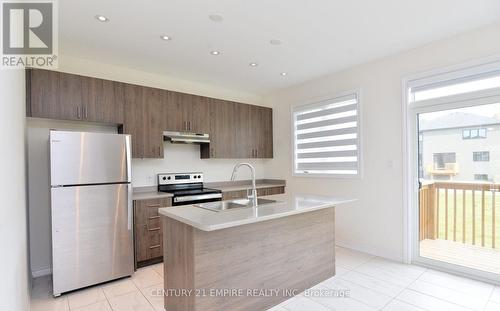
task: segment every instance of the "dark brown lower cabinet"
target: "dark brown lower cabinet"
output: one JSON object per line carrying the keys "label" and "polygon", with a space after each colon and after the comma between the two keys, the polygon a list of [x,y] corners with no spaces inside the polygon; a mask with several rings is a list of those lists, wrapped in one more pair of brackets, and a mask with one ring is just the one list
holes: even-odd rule
{"label": "dark brown lower cabinet", "polygon": [[239,191],[235,191],[223,192],[223,195],[222,200],[231,200],[238,199],[247,198],[248,194],[247,195],[247,190],[237,190]]}
{"label": "dark brown lower cabinet", "polygon": [[[285,186],[276,186],[278,187],[260,188],[257,189],[257,193],[258,197],[266,196],[270,195],[281,194],[285,193]],[[248,194],[247,195],[247,190],[235,190],[237,191],[233,191],[223,192],[223,200],[229,200],[247,198]]]}
{"label": "dark brown lower cabinet", "polygon": [[164,199],[134,200],[134,231],[135,259],[136,267],[141,267],[158,262],[162,261],[163,253],[163,237],[162,228],[158,211],[159,208],[172,206],[171,198],[162,198]]}
{"label": "dark brown lower cabinet", "polygon": [[285,193],[285,187],[283,186],[278,186],[278,187],[260,188],[257,192],[258,196],[265,196],[272,195],[281,194]]}

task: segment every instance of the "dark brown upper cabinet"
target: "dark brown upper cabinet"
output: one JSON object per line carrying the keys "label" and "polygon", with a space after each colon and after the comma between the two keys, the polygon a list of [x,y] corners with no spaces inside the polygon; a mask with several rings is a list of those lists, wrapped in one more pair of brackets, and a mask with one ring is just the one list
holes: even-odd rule
{"label": "dark brown upper cabinet", "polygon": [[127,84],[124,86],[125,102],[125,120],[123,126],[123,133],[132,135],[132,158],[163,158],[164,154],[161,118],[162,114],[162,98],[163,94],[162,90],[135,85]]}
{"label": "dark brown upper cabinet", "polygon": [[235,118],[237,113],[237,105],[233,102],[222,100],[209,98],[207,99],[209,111],[207,115],[209,122],[209,128],[208,132],[210,136],[210,143],[201,145],[200,149],[202,158],[238,158],[240,157],[238,153],[240,146],[235,133],[238,120]]}
{"label": "dark brown upper cabinet", "polygon": [[62,111],[62,107],[59,103],[60,88],[59,87],[59,72],[44,70],[26,70],[26,84],[27,88],[26,93],[27,116],[45,118],[62,119],[63,112]]}
{"label": "dark brown upper cabinet", "polygon": [[154,88],[142,87],[143,91],[143,95],[144,137],[144,158],[164,158],[163,132],[162,119],[163,111],[162,98],[164,94],[162,90]]}
{"label": "dark brown upper cabinet", "polygon": [[272,110],[270,108],[238,103],[215,99],[208,99],[210,127],[209,131],[210,137],[210,143],[201,146],[201,158],[273,158]]}
{"label": "dark brown upper cabinet", "polygon": [[143,158],[145,153],[144,138],[145,137],[144,122],[143,95],[143,91],[141,86],[126,84],[124,87],[124,121],[122,131],[125,134],[131,134],[132,154],[132,158]]}
{"label": "dark brown upper cabinet", "polygon": [[109,123],[114,123],[119,124],[123,123],[123,86],[121,83],[100,79],[65,73],[45,70],[35,69],[37,70],[27,70],[27,106],[28,116],[34,117]]}
{"label": "dark brown upper cabinet", "polygon": [[211,143],[200,145],[201,158],[273,158],[272,109],[268,108],[170,91],[65,73],[38,69],[28,69],[26,73],[26,91],[27,116],[33,117],[118,124],[121,132],[132,135],[132,157],[137,158],[164,158],[164,148],[162,132],[167,130],[200,133],[209,133]]}
{"label": "dark brown upper cabinet", "polygon": [[102,122],[122,124],[124,120],[124,110],[123,106],[124,98],[124,84],[117,82],[89,77],[82,77],[82,103],[84,106],[84,118],[89,121],[98,122]]}
{"label": "dark brown upper cabinet", "polygon": [[272,109],[267,107],[252,106],[255,111],[251,115],[257,115],[257,122],[256,120],[257,128],[253,131],[255,131],[255,149],[256,149],[254,157],[257,158],[273,158],[273,122]]}
{"label": "dark brown upper cabinet", "polygon": [[208,133],[210,128],[209,111],[209,99],[205,97],[194,95],[168,91],[164,91],[163,104],[163,125],[165,130],[186,132],[203,133]]}

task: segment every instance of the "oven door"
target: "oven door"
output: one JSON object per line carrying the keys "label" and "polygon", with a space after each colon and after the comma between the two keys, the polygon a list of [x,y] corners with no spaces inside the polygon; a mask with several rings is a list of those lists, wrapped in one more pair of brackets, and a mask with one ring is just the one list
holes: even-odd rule
{"label": "oven door", "polygon": [[186,205],[188,205],[208,202],[221,201],[222,199],[222,193],[210,193],[206,194],[191,195],[183,196],[174,196],[173,201],[173,206]]}

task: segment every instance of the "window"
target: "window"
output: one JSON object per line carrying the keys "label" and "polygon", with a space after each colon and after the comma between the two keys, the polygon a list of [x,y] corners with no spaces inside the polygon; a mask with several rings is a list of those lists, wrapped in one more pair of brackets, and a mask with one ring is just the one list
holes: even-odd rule
{"label": "window", "polygon": [[360,175],[359,111],[359,102],[357,92],[348,95],[317,103],[294,108],[293,113],[294,151],[294,174],[307,175],[342,176],[348,176],[355,177]]}
{"label": "window", "polygon": [[434,168],[437,169],[444,169],[446,168],[446,164],[455,163],[456,163],[456,154],[454,153],[434,153],[433,156],[434,164]]}
{"label": "window", "polygon": [[446,97],[454,97],[467,96],[467,94],[491,94],[491,92],[497,93],[497,90],[500,90],[500,61],[496,60],[477,65],[474,65],[431,74],[413,79],[408,81],[409,92],[408,93],[410,103],[438,101]]}
{"label": "window", "polygon": [[452,83],[448,85],[444,84],[444,86],[438,86],[431,88],[423,88],[420,90],[415,90],[413,100],[415,101],[419,101],[442,97],[447,96],[461,94],[478,91],[491,89],[500,87],[500,76],[497,71],[494,76],[482,79],[475,80],[469,81],[462,83]]}
{"label": "window", "polygon": [[478,152],[473,152],[473,161],[476,162],[486,162],[490,161],[490,155],[489,151],[482,151]]}
{"label": "window", "polygon": [[462,135],[463,139],[470,139],[471,132],[470,129],[466,129],[462,131]]}
{"label": "window", "polygon": [[485,128],[476,128],[472,129],[465,129],[462,131],[462,135],[463,139],[475,139],[486,138],[487,136],[487,129]]}
{"label": "window", "polygon": [[488,181],[488,174],[474,174],[474,180],[479,181]]}

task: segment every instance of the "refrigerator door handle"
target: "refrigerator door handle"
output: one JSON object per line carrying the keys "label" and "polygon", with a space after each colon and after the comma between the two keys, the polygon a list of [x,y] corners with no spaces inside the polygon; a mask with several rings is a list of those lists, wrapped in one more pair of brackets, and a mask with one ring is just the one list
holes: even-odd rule
{"label": "refrigerator door handle", "polygon": [[126,151],[125,149],[126,155],[127,174],[127,180],[128,182],[132,182],[131,177],[132,177],[131,172],[131,136],[129,135],[128,134],[125,138],[125,143]]}
{"label": "refrigerator door handle", "polygon": [[128,184],[128,191],[127,198],[128,196],[127,209],[127,228],[129,231],[132,230],[133,214],[133,204],[132,195],[133,191],[132,186],[131,184]]}

